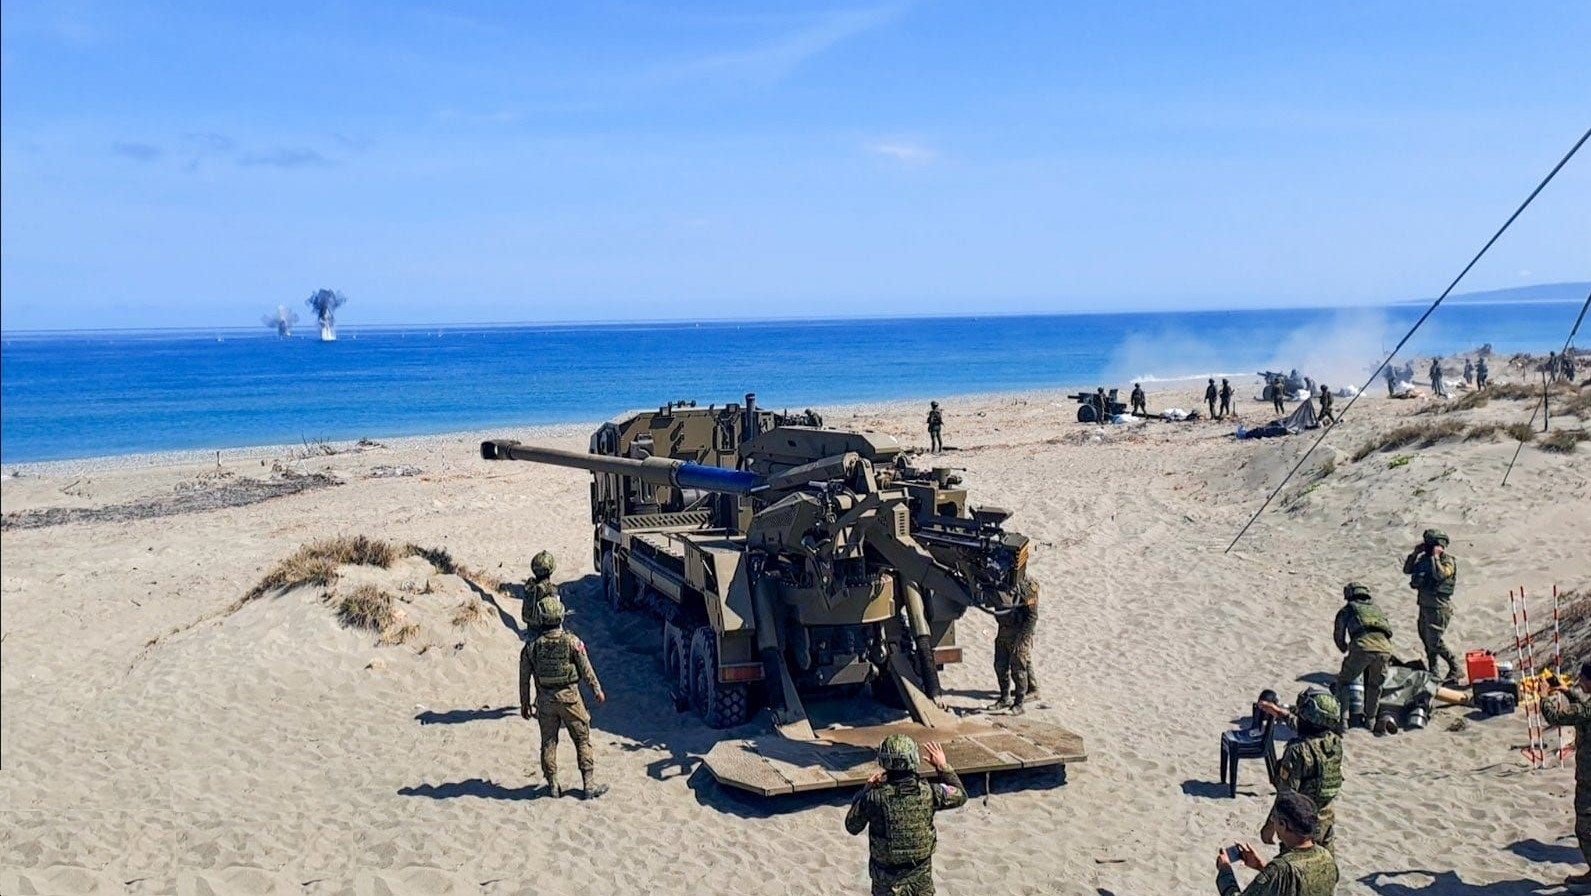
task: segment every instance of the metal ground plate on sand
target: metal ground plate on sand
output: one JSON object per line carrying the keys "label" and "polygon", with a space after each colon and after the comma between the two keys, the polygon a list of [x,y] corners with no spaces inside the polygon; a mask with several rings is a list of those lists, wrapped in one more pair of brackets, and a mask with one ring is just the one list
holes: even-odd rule
{"label": "metal ground plate on sand", "polygon": [[905,733],[919,742],[938,740],[944,748],[949,764],[960,774],[1028,769],[1086,761],[1082,737],[1060,726],[1013,717],[998,717],[960,723],[950,729],[932,728],[909,722],[859,728],[824,729],[818,732],[816,741],[795,741],[772,734],[758,738],[719,742],[703,759],[712,776],[722,784],[764,796],[771,796],[862,785],[876,771],[875,750],[888,734]]}

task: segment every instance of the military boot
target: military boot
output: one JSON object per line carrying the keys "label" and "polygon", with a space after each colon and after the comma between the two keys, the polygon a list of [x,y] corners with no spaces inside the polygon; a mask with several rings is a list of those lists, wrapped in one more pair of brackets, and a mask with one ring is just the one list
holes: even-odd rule
{"label": "military boot", "polygon": [[1019,694],[1011,704],[1009,711],[1011,715],[1021,715],[1025,713],[1024,700],[1024,696]]}
{"label": "military boot", "polygon": [[595,782],[595,771],[583,773],[583,799],[594,799],[606,793],[609,789],[608,785]]}
{"label": "military boot", "polygon": [[547,795],[556,798],[562,796],[563,790],[560,783],[555,775],[549,775],[547,779]]}
{"label": "military boot", "polygon": [[1003,690],[999,698],[987,708],[991,710],[1002,710],[1011,708],[1013,704],[1010,695],[1008,691]]}

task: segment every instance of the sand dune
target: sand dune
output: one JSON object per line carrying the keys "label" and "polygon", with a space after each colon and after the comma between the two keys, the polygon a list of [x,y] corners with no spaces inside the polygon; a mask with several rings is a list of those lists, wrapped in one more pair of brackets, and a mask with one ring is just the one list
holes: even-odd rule
{"label": "sand dune", "polygon": [[[184,894],[828,893],[864,890],[866,842],[843,833],[844,793],[763,802],[718,788],[698,763],[717,736],[672,708],[660,677],[657,629],[645,616],[609,616],[591,572],[585,477],[579,472],[478,461],[473,433],[303,460],[272,451],[223,452],[219,469],[236,477],[269,477],[272,459],[299,473],[331,473],[343,485],[199,512],[4,531],[4,771],[0,775],[0,892]],[[1510,643],[1509,587],[1591,586],[1591,445],[1564,456],[1526,447],[1506,490],[1498,484],[1516,444],[1504,435],[1352,456],[1365,441],[1408,421],[1516,422],[1529,414],[1525,402],[1499,401],[1457,414],[1413,415],[1423,402],[1366,397],[1233,553],[1226,543],[1309,443],[1303,438],[1237,442],[1226,422],[1083,428],[1060,392],[946,401],[946,436],[977,500],[1013,509],[1012,526],[1036,539],[1032,571],[1046,586],[1037,660],[1046,686],[1036,716],[1082,732],[1092,754],[1063,784],[1046,772],[970,782],[975,801],[942,819],[938,875],[943,892],[1105,894],[1209,893],[1216,847],[1234,837],[1254,839],[1271,793],[1260,768],[1247,764],[1236,800],[1216,785],[1216,737],[1267,686],[1294,694],[1304,678],[1337,668],[1329,631],[1344,580],[1367,581],[1394,618],[1399,648],[1415,654],[1414,601],[1397,566],[1424,526],[1445,527],[1464,566],[1455,636],[1464,648]],[[1383,739],[1352,731],[1338,820],[1343,893],[1505,896],[1534,892],[1574,869],[1569,769],[1527,770],[1522,716],[1484,720],[1444,708],[1425,730]],[[573,628],[586,640],[611,700],[594,714],[599,768],[614,790],[599,801],[537,799],[536,729],[516,714],[517,599],[487,590],[484,614],[459,626],[452,619],[483,592],[411,556],[384,570],[344,568],[333,590],[371,583],[391,592],[418,633],[401,645],[341,624],[319,588],[288,590],[232,607],[280,559],[311,539],[346,533],[444,548],[486,578],[520,581],[536,549],[554,550]],[[5,513],[159,500],[218,477],[215,459],[39,465],[3,482]],[[992,621],[971,615],[962,626],[968,661],[945,674],[951,705],[971,712],[992,697]],[[873,428],[919,444],[917,406],[830,409],[830,424]],[[585,427],[488,434],[580,449]],[[1150,407],[1198,405],[1192,391],[1154,394]],[[1267,405],[1240,401],[1246,423],[1268,421]],[[418,476],[371,475],[408,465]]]}

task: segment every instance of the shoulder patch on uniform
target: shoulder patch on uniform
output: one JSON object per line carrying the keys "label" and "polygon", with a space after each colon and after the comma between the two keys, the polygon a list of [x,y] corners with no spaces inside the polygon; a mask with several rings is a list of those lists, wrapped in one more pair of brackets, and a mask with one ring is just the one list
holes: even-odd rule
{"label": "shoulder patch on uniform", "polygon": [[944,784],[939,784],[937,785],[944,797],[953,797],[958,793],[958,789],[952,785]]}
{"label": "shoulder patch on uniform", "polygon": [[571,636],[572,645],[574,650],[579,653],[584,654],[586,653],[586,648],[583,642],[577,637]]}

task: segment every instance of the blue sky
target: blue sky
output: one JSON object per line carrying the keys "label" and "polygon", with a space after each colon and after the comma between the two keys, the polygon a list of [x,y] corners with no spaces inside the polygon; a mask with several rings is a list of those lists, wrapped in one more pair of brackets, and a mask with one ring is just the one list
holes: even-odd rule
{"label": "blue sky", "polygon": [[[1591,121],[1591,5],[1576,3],[998,3],[768,4],[510,3],[146,4],[7,0],[3,7],[0,151],[0,303],[5,328],[250,325],[279,302],[294,306],[322,285],[347,293],[344,324],[1040,311],[1363,303],[1437,292]],[[1478,290],[1591,275],[1591,150],[1584,151],[1465,285]]]}

